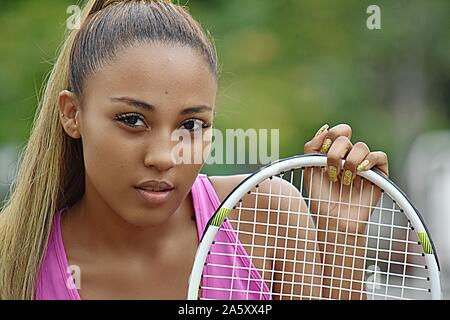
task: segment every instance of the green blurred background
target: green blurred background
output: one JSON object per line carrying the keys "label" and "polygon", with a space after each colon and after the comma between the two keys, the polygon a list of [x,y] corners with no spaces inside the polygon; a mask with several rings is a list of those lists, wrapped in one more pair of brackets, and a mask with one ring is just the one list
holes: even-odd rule
{"label": "green blurred background", "polygon": [[[363,140],[372,148],[386,151],[390,157],[392,176],[401,179],[399,170],[409,146],[418,135],[426,131],[450,128],[450,99],[448,88],[450,83],[449,26],[448,14],[450,2],[446,0],[390,0],[386,1],[374,0],[276,0],[191,0],[181,1],[214,37],[221,64],[220,92],[217,99],[218,114],[216,120],[216,128],[280,128],[280,157],[301,153],[305,142],[310,139],[322,124],[349,123],[353,128],[353,141]],[[61,44],[69,15],[66,11],[69,5],[81,3],[74,0],[2,0],[0,17],[0,144],[20,145],[26,142],[36,107],[38,93],[45,76],[51,69],[57,48]],[[366,27],[367,7],[376,3],[381,9],[381,30],[370,30]],[[252,170],[253,166],[215,165],[205,167],[203,171],[209,174],[225,174]]]}
{"label": "green blurred background", "polygon": [[[220,88],[217,103],[218,112],[215,122],[216,128],[251,128],[280,129],[280,158],[302,153],[304,145],[324,123],[332,125],[345,122],[353,127],[353,142],[364,141],[374,150],[382,150],[389,154],[391,175],[401,187],[422,183],[408,178],[404,167],[414,142],[421,136],[435,132],[450,133],[450,18],[450,0],[183,0],[193,14],[212,35],[215,40],[221,65]],[[14,163],[16,154],[26,143],[36,108],[37,97],[46,75],[51,70],[57,48],[61,45],[69,15],[66,11],[69,5],[81,4],[76,0],[1,0],[0,19],[0,200],[5,197],[9,183],[14,177]],[[248,172],[259,166],[252,165],[206,165],[202,171],[211,175]],[[374,4],[381,8],[381,30],[369,30],[366,25],[368,6]],[[448,266],[445,270],[450,271],[450,241],[441,236],[443,247],[448,249]],[[438,211],[450,217],[448,201]],[[414,164],[408,174],[414,178],[415,172]],[[442,144],[437,146],[438,151],[447,148]],[[439,220],[433,220],[432,226],[439,226]],[[419,207],[426,208],[425,201]]]}

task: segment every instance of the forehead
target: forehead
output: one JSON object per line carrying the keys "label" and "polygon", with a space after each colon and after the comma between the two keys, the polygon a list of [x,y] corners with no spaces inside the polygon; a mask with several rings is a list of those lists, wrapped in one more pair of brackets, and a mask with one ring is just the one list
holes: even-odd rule
{"label": "forehead", "polygon": [[143,99],[154,104],[164,103],[168,100],[186,103],[199,104],[199,103],[213,105],[216,94],[217,86],[216,80],[210,69],[207,60],[198,51],[187,46],[173,44],[151,43],[143,43],[120,50],[116,56],[97,72],[86,80],[84,86],[84,95],[86,99],[91,99],[121,95],[131,96]]}

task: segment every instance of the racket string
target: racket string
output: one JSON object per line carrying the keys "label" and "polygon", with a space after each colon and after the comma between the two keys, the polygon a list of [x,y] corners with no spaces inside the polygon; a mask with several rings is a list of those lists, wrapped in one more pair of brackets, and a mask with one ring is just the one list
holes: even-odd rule
{"label": "racket string", "polygon": [[[421,269],[425,269],[425,265],[416,264],[405,262],[400,262],[389,260],[385,260],[378,258],[377,261],[385,263],[389,263],[393,265],[396,265]],[[229,254],[218,251],[211,251],[209,255],[227,255],[231,257],[239,257],[243,258],[248,257],[252,259],[262,259],[266,260],[267,258],[263,257],[253,256],[247,254],[243,255],[235,254]],[[298,249],[289,248],[288,251],[312,253],[317,252],[314,250],[309,250],[304,248]],[[272,246],[267,246],[267,247],[259,245],[254,245],[255,248],[276,249],[276,247]],[[335,254],[338,256],[350,258],[354,258],[357,256],[352,256],[336,252]],[[415,255],[419,257],[423,257],[423,255],[418,253],[410,253],[407,255]],[[216,242],[215,245],[219,245],[222,244],[227,245],[231,245],[228,243],[220,242]],[[286,262],[298,263],[298,260],[288,260],[287,258]],[[348,245],[340,245],[343,247],[351,247]],[[353,270],[358,270],[356,267],[352,267]],[[320,262],[320,265],[326,265],[322,262]],[[402,252],[396,252],[400,254],[405,254]],[[365,249],[362,247],[357,247],[360,249]],[[238,247],[241,244],[237,244]],[[390,253],[387,250],[386,253]],[[363,268],[359,270],[364,270]]]}
{"label": "racket string", "polygon": [[[233,277],[228,276],[224,275],[205,275],[205,278],[212,278],[216,279],[217,278],[233,280],[247,280],[247,278]],[[400,285],[390,284],[390,287],[402,289],[416,290],[426,292],[428,292],[428,289],[419,287],[411,287]],[[423,277],[412,276],[408,276],[408,278],[416,280],[427,281],[427,278]],[[371,284],[371,282],[366,280],[351,280],[363,284]],[[327,276],[328,279],[342,280],[339,277]],[[283,281],[274,280],[275,283],[285,284],[287,282]],[[225,266],[219,265],[211,264],[211,266],[219,267],[223,267]],[[296,275],[298,274],[291,272],[288,274]],[[383,274],[387,275],[387,274],[382,272],[379,274]],[[321,276],[314,276],[318,278]],[[342,288],[340,289],[344,289],[346,288]],[[350,291],[350,289],[347,290]],[[380,295],[382,295],[381,292]],[[204,288],[206,287],[201,287]]]}
{"label": "racket string", "polygon": [[[217,270],[230,269],[231,273],[203,274],[204,279],[230,280],[218,287],[202,283],[201,289],[227,292],[229,300],[243,295],[247,299],[252,297],[265,298],[268,288],[271,298],[290,299],[339,299],[346,298],[399,299],[409,299],[420,292],[429,293],[429,282],[422,247],[409,222],[405,218],[403,210],[382,191],[379,200],[374,203],[374,185],[362,178],[358,185],[359,197],[353,199],[353,183],[349,186],[348,201],[342,199],[343,185],[341,181],[338,199],[332,197],[333,184],[329,181],[324,183],[324,169],[320,168],[320,194],[323,185],[327,185],[328,199],[313,196],[312,183],[316,170],[301,169],[298,177],[294,177],[294,170],[277,175],[275,179],[268,179],[268,190],[261,191],[259,186],[254,187],[237,205],[220,229],[219,234],[235,233],[234,242],[215,240],[208,257],[218,256],[228,258],[225,265],[208,262],[204,264]],[[298,195],[293,195],[291,187],[288,194],[283,194],[281,179],[298,188]],[[371,192],[368,204],[363,202],[362,191],[366,184],[370,183]],[[337,243],[337,237],[357,239],[355,245]],[[361,210],[368,210],[371,217],[368,221],[361,221]],[[318,224],[326,219],[326,230],[319,229]],[[246,258],[249,262],[248,267],[238,265]],[[219,247],[231,247],[230,251],[221,252]],[[305,182],[305,173],[309,174],[309,186]],[[276,191],[271,186],[276,179],[278,187]],[[361,226],[367,231],[363,234],[357,233]],[[330,215],[332,208],[337,210],[337,216]],[[349,231],[350,224],[357,229],[354,233]],[[356,217],[351,217],[350,212],[356,208]],[[260,281],[257,291],[252,284]],[[244,248],[244,255],[238,252],[239,247]],[[306,210],[302,211],[302,202],[306,203]],[[254,276],[255,272],[260,275],[259,279]],[[326,208],[326,216],[321,212]],[[246,270],[245,277],[241,272]],[[330,224],[335,227],[331,231]],[[239,286],[241,282],[246,286]],[[207,293],[204,298],[209,298]]]}

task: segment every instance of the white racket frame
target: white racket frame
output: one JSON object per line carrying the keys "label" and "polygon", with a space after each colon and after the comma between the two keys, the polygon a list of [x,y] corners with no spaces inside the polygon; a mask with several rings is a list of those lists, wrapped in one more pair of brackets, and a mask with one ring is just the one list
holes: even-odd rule
{"label": "white racket frame", "polygon": [[[433,254],[425,254],[425,258],[430,277],[431,290],[432,300],[438,300],[442,299],[442,294],[440,280],[440,270],[435,247],[419,213],[405,195],[392,181],[373,170],[358,173],[358,174],[376,185],[392,198],[403,210],[405,215],[416,232],[423,232],[427,234],[433,250]],[[315,167],[323,167],[327,165],[327,160],[326,156],[320,155],[299,155],[288,158],[279,160],[268,165],[262,168],[248,177],[237,186],[228,196],[217,209],[216,214],[222,207],[231,210],[244,195],[255,186],[259,184],[263,181],[282,172],[285,172],[294,168]],[[197,300],[200,283],[203,270],[209,250],[216,235],[220,228],[209,223],[204,233],[196,253],[192,270],[189,279],[188,300]],[[210,221],[214,218],[214,214]]]}

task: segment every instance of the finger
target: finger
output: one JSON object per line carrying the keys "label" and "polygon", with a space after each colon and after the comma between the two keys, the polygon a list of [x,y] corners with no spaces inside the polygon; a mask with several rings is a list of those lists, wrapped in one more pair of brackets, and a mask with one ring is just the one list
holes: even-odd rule
{"label": "finger", "polygon": [[350,141],[352,133],[352,130],[350,126],[346,124],[339,124],[328,130],[328,132],[324,135],[323,140],[324,138],[323,143],[319,151],[321,153],[327,153],[329,149],[333,143],[338,137],[342,136],[347,137]]}
{"label": "finger", "polygon": [[315,153],[319,152],[324,142],[325,136],[328,131],[329,125],[325,124],[318,130],[314,137],[314,138],[307,142],[304,146],[304,153],[306,154],[311,153]]}
{"label": "finger", "polygon": [[357,166],[363,162],[366,158],[370,152],[369,148],[366,144],[362,142],[357,142],[353,147],[348,154],[345,160],[343,171],[343,175],[342,180],[344,185],[349,186],[356,176]]}
{"label": "finger", "polygon": [[350,126],[347,124],[341,124],[337,125],[328,130],[328,132],[326,136],[334,141],[337,137],[342,136],[344,136],[348,138],[349,139],[351,139],[352,134],[352,130]]}
{"label": "finger", "polygon": [[375,151],[377,152],[371,152],[369,153],[361,164],[357,166],[357,171],[364,171],[369,170],[373,168],[377,168],[379,170],[387,176],[389,175],[388,164],[388,158],[386,153],[379,151]]}
{"label": "finger", "polygon": [[338,136],[331,146],[327,154],[327,169],[329,177],[332,182],[337,182],[341,166],[342,159],[344,159],[347,154],[352,148],[353,146],[351,142],[348,137],[344,136]]}
{"label": "finger", "polygon": [[324,124],[317,132],[315,135],[315,137],[317,137],[321,135],[321,134],[329,129],[329,125],[328,124]]}

